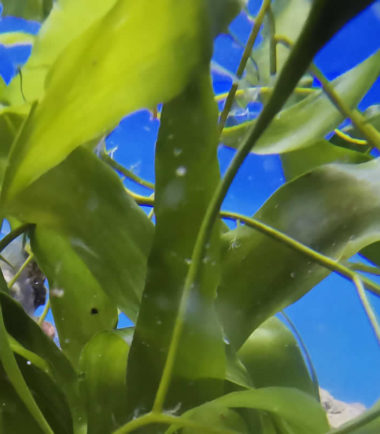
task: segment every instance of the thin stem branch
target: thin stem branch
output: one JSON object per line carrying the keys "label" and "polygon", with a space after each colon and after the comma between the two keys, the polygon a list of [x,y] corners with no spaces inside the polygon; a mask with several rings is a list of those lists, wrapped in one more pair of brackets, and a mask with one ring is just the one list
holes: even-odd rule
{"label": "thin stem branch", "polygon": [[[252,30],[250,34],[241,59],[238,68],[236,75],[238,79],[242,78],[245,68],[250,57],[253,46],[256,40],[264,18],[268,8],[270,5],[270,0],[264,0],[259,12],[254,23]],[[227,118],[232,107],[236,92],[238,88],[238,84],[236,81],[232,86],[226,99],[225,104],[220,117],[219,128],[220,133],[225,125]]]}
{"label": "thin stem branch", "polygon": [[380,275],[380,268],[378,267],[370,266],[365,264],[359,263],[346,262],[346,265],[350,268],[356,271],[359,271],[369,273],[375,275]]}
{"label": "thin stem branch", "polygon": [[380,327],[377,321],[376,315],[366,295],[364,287],[361,278],[357,275],[353,278],[353,282],[356,288],[361,302],[375,334],[379,344],[380,344]]}
{"label": "thin stem branch", "polygon": [[380,295],[380,286],[371,280],[359,275],[348,267],[340,263],[340,262],[322,254],[268,225],[257,220],[235,213],[222,211],[220,213],[221,217],[231,220],[240,220],[249,226],[263,233],[297,251],[303,254],[315,262],[328,269],[331,271],[335,272],[347,279],[353,281],[355,277],[361,278],[362,281],[368,289],[375,294]]}
{"label": "thin stem branch", "polygon": [[363,145],[368,145],[368,141],[367,140],[359,139],[352,137],[341,130],[339,129],[335,129],[334,131],[337,136],[349,143],[350,143],[362,146]]}
{"label": "thin stem branch", "polygon": [[[245,89],[238,89],[235,94],[236,97],[240,96],[244,96],[246,94],[250,92],[256,92],[260,93],[264,95],[269,95],[273,92],[273,87],[261,86],[255,86]],[[297,94],[304,95],[308,95],[314,93],[320,89],[312,88],[300,87],[296,87],[293,91]],[[229,94],[230,93],[223,93],[215,96],[215,101],[219,102],[227,98]]]}
{"label": "thin stem branch", "polygon": [[34,224],[28,224],[30,223],[21,225],[17,228],[8,234],[2,239],[0,241],[0,252],[12,242],[12,241],[25,232],[34,227]]}
{"label": "thin stem branch", "polygon": [[126,191],[139,205],[152,206],[153,208],[154,204],[154,196],[152,193],[152,195],[148,197],[135,193],[130,190],[126,188],[125,189]]}
{"label": "thin stem branch", "polygon": [[309,368],[311,379],[314,386],[314,390],[315,396],[319,398],[319,383],[317,374],[309,352],[303,340],[301,335],[293,322],[287,314],[282,309],[281,313],[285,319],[297,339],[306,359],[307,364]]}
{"label": "thin stem branch", "polygon": [[49,311],[50,307],[50,298],[49,298],[44,307],[44,309],[41,315],[38,319],[37,322],[40,327],[43,323]]}
{"label": "thin stem branch", "polygon": [[123,166],[116,161],[107,154],[107,152],[102,151],[100,154],[100,158],[111,167],[121,174],[122,175],[147,188],[154,190],[154,184],[141,178],[128,169]]}
{"label": "thin stem branch", "polygon": [[24,262],[19,269],[15,274],[12,279],[8,282],[8,288],[11,289],[16,281],[17,281],[21,274],[32,260],[33,260],[35,254],[31,253]]}

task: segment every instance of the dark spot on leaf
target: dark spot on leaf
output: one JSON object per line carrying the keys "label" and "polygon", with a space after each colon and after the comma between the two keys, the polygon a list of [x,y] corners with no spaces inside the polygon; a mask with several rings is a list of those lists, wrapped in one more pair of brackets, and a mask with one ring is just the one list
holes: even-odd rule
{"label": "dark spot on leaf", "polygon": [[98,309],[94,307],[94,308],[91,309],[91,314],[94,315],[99,313]]}

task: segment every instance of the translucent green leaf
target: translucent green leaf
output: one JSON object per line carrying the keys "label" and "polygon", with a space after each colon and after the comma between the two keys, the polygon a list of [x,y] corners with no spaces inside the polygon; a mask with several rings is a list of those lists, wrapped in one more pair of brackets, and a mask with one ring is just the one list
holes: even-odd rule
{"label": "translucent green leaf", "polygon": [[24,18],[28,20],[34,20],[41,21],[48,15],[53,4],[53,0],[2,0],[3,10],[2,15],[9,15]]}
{"label": "translucent green leaf", "polygon": [[136,319],[141,295],[145,280],[147,256],[152,242],[153,226],[146,215],[127,194],[118,176],[92,153],[85,148],[78,148],[61,164],[46,174],[16,197],[9,205],[7,214],[17,217],[21,220],[36,223],[43,228],[50,229],[59,233],[87,266],[101,287],[124,311],[132,320]]}
{"label": "translucent green leaf", "polygon": [[[79,434],[86,434],[86,416],[80,395],[77,380],[77,375],[70,363],[61,351],[50,338],[48,338],[35,321],[26,314],[22,307],[4,292],[0,292],[0,301],[4,317],[4,321],[7,332],[12,336],[24,347],[38,355],[47,362],[50,368],[51,376],[59,389],[64,395],[70,408],[75,432]],[[4,351],[2,345],[2,350],[1,355]]]}
{"label": "translucent green leaf", "polygon": [[258,328],[249,337],[238,351],[238,356],[247,369],[253,381],[253,384],[258,388],[271,386],[292,387],[310,394],[316,398],[314,386],[312,382],[299,347],[293,335],[285,325],[277,317],[272,317],[267,320]]}
{"label": "translucent green leaf", "polygon": [[[271,8],[275,23],[276,34],[285,36],[294,42],[301,31],[311,7],[311,2],[308,0],[271,0]],[[253,50],[252,57],[256,63],[248,63],[247,68],[247,78],[250,84],[256,84],[267,85],[271,82],[270,69],[270,60],[269,51],[271,35],[268,15],[265,16],[262,32],[263,39],[258,47]],[[281,45],[277,45],[277,71],[281,69],[289,54],[289,50]]]}
{"label": "translucent green leaf", "polygon": [[[32,102],[41,98],[43,94],[44,90],[45,79],[52,65],[69,43],[78,37],[95,22],[107,13],[115,4],[117,0],[105,0],[101,1],[85,0],[60,0],[55,2],[51,12],[47,18],[43,23],[39,32],[34,38],[34,44],[32,53],[26,64],[22,69],[22,85],[19,75],[14,78],[9,86],[1,90],[1,98],[12,105],[24,103],[23,96],[20,90],[21,86],[24,94],[28,102]],[[54,40],[54,44],[50,43]]]}
{"label": "translucent green leaf", "polygon": [[[343,121],[344,117],[332,103],[322,89],[318,90],[298,103],[281,111],[273,120],[270,125],[257,142],[252,152],[262,154],[282,153],[310,146],[317,140],[323,139],[324,136],[335,128]],[[349,107],[355,107],[360,101],[380,74],[380,50],[372,56],[363,62],[334,80],[332,84],[336,92]],[[226,145],[236,148],[240,145],[248,130],[257,121],[250,121],[242,124],[224,129],[221,140]]]}
{"label": "translucent green leaf", "polygon": [[81,387],[85,397],[88,416],[88,431],[94,434],[102,434],[111,432],[120,426],[125,421],[126,393],[126,373],[127,359],[129,347],[122,337],[118,336],[118,333],[108,331],[99,333],[90,340],[83,350],[80,359],[79,365],[82,377]]}
{"label": "translucent green leaf", "polygon": [[76,147],[108,131],[116,125],[124,115],[143,107],[152,107],[158,103],[171,99],[183,89],[197,66],[207,61],[211,50],[210,30],[204,2],[200,0],[144,0],[139,2],[129,1],[120,1],[101,19],[97,21],[77,39],[72,42],[58,59],[49,75],[45,96],[38,106],[13,149],[6,184],[6,193],[11,196],[22,189],[65,158]]}
{"label": "translucent green leaf", "polygon": [[335,146],[325,140],[320,140],[313,145],[306,148],[286,153],[281,156],[282,165],[286,179],[289,180],[307,172],[317,167],[330,163],[347,163],[356,164],[368,161],[372,159],[371,155],[366,154],[350,150],[339,146]]}
{"label": "translucent green leaf", "polygon": [[50,300],[55,322],[59,337],[61,347],[75,367],[81,351],[85,343],[96,333],[103,330],[111,329],[116,325],[118,316],[116,306],[104,292],[85,264],[72,248],[68,239],[51,230],[37,227],[31,239],[32,249],[38,261],[40,267],[49,280],[50,292]]}
{"label": "translucent green leaf", "polygon": [[225,395],[188,412],[184,416],[191,417],[202,408],[205,410],[214,408],[212,407],[245,408],[260,410],[270,413],[278,417],[289,430],[279,432],[290,432],[294,434],[325,434],[329,427],[324,410],[318,402],[307,394],[292,388],[270,387],[248,391],[235,392]]}
{"label": "translucent green leaf", "polygon": [[[128,387],[129,401],[134,408],[150,408],[161,377],[168,350],[170,345],[193,249],[196,237],[208,203],[220,177],[217,156],[217,108],[213,98],[209,73],[207,69],[199,72],[181,95],[163,107],[157,144],[155,166],[156,170],[155,203],[156,228],[152,250],[149,257],[147,279],[128,364]],[[186,408],[221,394],[225,372],[225,359],[223,338],[214,310],[213,302],[215,297],[219,271],[219,225],[215,231],[205,256],[201,280],[197,279],[187,301],[186,312],[180,313],[183,327],[171,382],[167,406],[175,406],[181,401],[181,408]]]}
{"label": "translucent green leaf", "polygon": [[7,46],[33,44],[35,39],[35,36],[27,33],[21,32],[7,32],[5,33],[0,33],[0,44]]}
{"label": "translucent green leaf", "polygon": [[[332,258],[341,259],[348,258],[365,246],[380,239],[380,202],[378,193],[380,186],[380,162],[376,160],[357,165],[330,165],[319,168],[286,184],[277,191],[256,214],[254,218],[271,226],[322,253]],[[246,226],[241,226],[234,230],[222,235],[224,245],[221,286],[218,290],[218,308],[226,332],[234,346],[239,347],[255,328],[266,319],[304,295],[330,273],[302,254]]]}

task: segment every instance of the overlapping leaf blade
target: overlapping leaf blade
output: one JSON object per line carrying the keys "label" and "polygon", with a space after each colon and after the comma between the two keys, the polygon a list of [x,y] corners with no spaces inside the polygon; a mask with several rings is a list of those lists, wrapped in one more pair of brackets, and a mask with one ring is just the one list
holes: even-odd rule
{"label": "overlapping leaf blade", "polygon": [[136,319],[142,290],[145,282],[146,262],[152,239],[153,226],[146,215],[126,193],[118,176],[92,153],[85,148],[78,148],[61,164],[47,173],[10,202],[6,213],[25,221],[36,223],[40,226],[56,231],[62,235],[87,266],[102,288],[124,311],[132,320]]}
{"label": "overlapping leaf blade", "polygon": [[88,416],[88,432],[101,434],[111,432],[120,426],[125,420],[126,394],[126,367],[129,348],[128,344],[117,333],[108,331],[99,333],[90,340],[83,350],[80,360],[80,368],[83,378],[81,382],[81,387],[85,397]]}
{"label": "overlapping leaf blade", "polygon": [[53,0],[2,0],[1,3],[3,7],[2,15],[8,16],[7,15],[25,18],[25,19],[32,20],[42,21],[49,13],[51,9],[53,4]]}
{"label": "overlapping leaf blade", "polygon": [[[168,104],[164,105],[156,151],[156,178],[155,201],[156,229],[152,250],[148,262],[147,283],[144,292],[128,365],[128,386],[129,402],[136,408],[150,408],[160,379],[173,331],[196,237],[209,200],[219,179],[219,171],[217,157],[217,110],[213,97],[208,69],[204,67],[181,95]],[[221,391],[225,368],[224,343],[215,315],[213,304],[218,278],[218,234],[217,227],[205,258],[202,274],[192,289],[185,316],[180,320],[185,322],[174,369],[168,404],[175,406],[180,402],[183,409],[200,401],[214,397]]]}
{"label": "overlapping leaf blade", "polygon": [[[310,146],[317,140],[321,139],[343,121],[344,117],[332,103],[322,89],[318,90],[298,103],[282,111],[273,120],[270,125],[257,142],[252,152],[262,154],[283,153]],[[333,81],[332,86],[348,107],[355,107],[360,101],[380,74],[380,50],[374,55]],[[257,121],[250,121],[242,124],[224,129],[221,140],[225,145],[237,148],[244,138],[249,129]]]}
{"label": "overlapping leaf blade", "polygon": [[73,249],[68,240],[51,230],[37,227],[31,240],[32,248],[40,267],[49,280],[51,305],[60,341],[61,347],[74,365],[76,366],[82,348],[93,335],[100,331],[113,329],[117,322],[117,307],[105,293],[87,267]]}
{"label": "overlapping leaf blade", "polygon": [[[313,248],[333,258],[348,258],[365,246],[380,239],[380,229],[379,222],[380,204],[378,192],[380,185],[380,163],[376,160],[358,165],[330,165],[319,168],[284,185],[272,196],[254,217]],[[302,296],[327,275],[328,271],[312,262],[312,260],[263,234],[245,226],[240,227],[223,235],[224,249],[222,264],[222,279],[218,294],[219,310],[225,330],[233,343],[239,347],[254,329],[267,318]]]}

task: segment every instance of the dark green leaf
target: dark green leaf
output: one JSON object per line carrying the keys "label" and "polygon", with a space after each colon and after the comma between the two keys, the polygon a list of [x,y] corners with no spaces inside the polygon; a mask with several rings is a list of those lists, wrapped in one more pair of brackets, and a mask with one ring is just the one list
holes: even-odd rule
{"label": "dark green leaf", "polygon": [[[59,389],[63,392],[70,407],[73,422],[76,433],[83,434],[86,432],[86,418],[78,387],[76,374],[70,363],[64,355],[51,339],[47,337],[38,325],[25,312],[22,307],[4,292],[0,292],[0,301],[3,312],[5,325],[8,332],[11,335],[23,346],[43,358],[49,365],[52,377]],[[4,351],[2,345],[2,355]]]}
{"label": "dark green leaf", "polygon": [[59,336],[61,347],[75,367],[80,353],[85,343],[97,332],[115,327],[118,318],[116,306],[103,291],[96,280],[82,260],[74,251],[68,239],[51,230],[37,227],[31,239],[32,247],[40,267],[49,280],[51,305],[54,316],[55,323]]}
{"label": "dark green leaf", "polygon": [[248,391],[234,392],[223,396],[192,410],[188,411],[184,416],[191,417],[198,412],[200,408],[206,410],[215,406],[221,408],[247,408],[261,410],[272,414],[279,417],[283,426],[287,426],[288,430],[279,432],[290,432],[294,434],[325,434],[328,430],[328,425],[325,413],[319,403],[307,394],[291,388],[271,387]]}
{"label": "dark green leaf", "polygon": [[[150,408],[159,383],[173,331],[196,237],[207,206],[219,179],[219,172],[217,156],[217,108],[214,102],[208,70],[204,70],[195,76],[193,81],[180,96],[164,106],[156,149],[156,178],[155,201],[156,229],[152,250],[148,262],[147,282],[144,293],[128,364],[128,387],[129,399],[135,408]],[[181,319],[184,325],[177,356],[167,405],[175,407],[180,401],[183,409],[216,396],[221,390],[225,373],[225,359],[222,333],[216,318],[213,305],[218,279],[219,264],[218,225],[207,250],[202,271],[202,280],[198,279],[191,291],[185,315]]]}
{"label": "dark green leaf", "polygon": [[99,434],[110,433],[121,425],[125,421],[126,395],[126,370],[129,347],[122,337],[118,336],[117,332],[108,332],[102,332],[93,337],[84,348],[80,358],[79,366],[83,377],[81,384],[82,390],[86,399],[86,403],[88,416],[88,429],[91,434]]}
{"label": "dark green leaf", "polygon": [[6,16],[8,15],[25,18],[25,19],[30,20],[42,21],[49,13],[51,9],[53,4],[53,0],[0,0],[3,6],[3,10],[2,15]]}
{"label": "dark green leaf", "polygon": [[[289,108],[282,110],[273,120],[270,125],[257,142],[252,152],[262,154],[283,153],[310,146],[321,139],[343,121],[344,117],[332,103],[322,89],[315,92]],[[380,50],[377,53],[333,81],[332,86],[348,107],[355,107],[360,101],[379,75],[380,71]],[[225,145],[237,148],[241,143],[250,127],[258,121],[250,121],[242,124],[224,129],[221,140]]]}
{"label": "dark green leaf", "polygon": [[10,204],[6,213],[27,221],[36,223],[44,229],[50,229],[59,233],[87,266],[101,287],[124,311],[132,320],[136,319],[145,278],[147,256],[151,245],[153,226],[146,215],[126,193],[120,180],[115,173],[87,149],[78,148],[61,164],[47,173],[18,196]]}
{"label": "dark green leaf", "polygon": [[[0,301],[0,346],[1,350],[0,355],[0,360],[10,382],[30,414],[39,426],[43,433],[54,434],[51,428],[37,404],[30,390],[27,385],[23,376],[18,366],[14,355],[11,349],[7,334],[3,311],[4,311],[2,300]],[[1,300],[6,294],[6,283],[3,277],[2,273],[0,273],[0,283],[1,289],[0,294]]]}
{"label": "dark green leaf", "polygon": [[0,429],[2,433],[16,433],[41,434],[41,429],[35,420],[31,415],[21,400],[12,387],[9,381],[6,377],[1,366],[0,367]]}
{"label": "dark green leaf", "polygon": [[343,148],[339,146],[335,146],[325,140],[320,140],[313,145],[305,149],[298,150],[283,154],[281,157],[284,174],[287,180],[297,177],[317,167],[330,163],[348,163],[355,164],[365,162],[373,159],[370,155]]}
{"label": "dark green leaf", "polygon": [[[380,162],[376,160],[358,165],[330,165],[319,168],[284,185],[271,197],[254,217],[316,250],[336,259],[346,259],[365,246],[380,239],[380,202],[378,192],[380,188]],[[301,254],[257,231],[245,226],[241,226],[223,235],[224,249],[222,264],[222,279],[218,294],[218,307],[226,333],[233,344],[238,348],[257,326],[269,317],[305,294],[327,275],[328,271]]]}
{"label": "dark green leaf", "polygon": [[263,323],[260,327],[255,330],[238,351],[238,356],[247,369],[253,381],[253,383],[257,388],[272,386],[293,387],[310,394],[314,397],[314,386],[312,382],[299,347],[294,337],[287,327],[276,317],[272,317]]}

